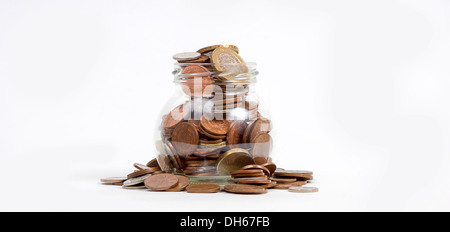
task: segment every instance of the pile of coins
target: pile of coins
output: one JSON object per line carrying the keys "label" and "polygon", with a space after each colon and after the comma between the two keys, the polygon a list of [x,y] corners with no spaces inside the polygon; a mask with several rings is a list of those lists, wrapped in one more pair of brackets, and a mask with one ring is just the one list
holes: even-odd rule
{"label": "pile of coins", "polygon": [[254,164],[263,164],[271,161],[270,155],[273,143],[270,133],[272,129],[271,121],[263,116],[259,109],[257,101],[249,95],[249,83],[252,76],[252,71],[240,56],[238,47],[233,45],[214,45],[202,48],[195,52],[184,52],[172,56],[178,63],[179,70],[175,75],[182,87],[187,99],[184,103],[176,106],[164,115],[160,126],[161,138],[157,143],[157,148],[159,152],[158,161],[163,171],[181,173],[191,176],[226,176],[244,166]]}
{"label": "pile of coins", "polygon": [[319,190],[315,187],[306,187],[302,186],[313,179],[313,175],[312,171],[286,170],[277,167],[274,163],[270,162],[260,165],[253,164],[245,166],[238,170],[231,172],[232,179],[229,180],[230,184],[222,186],[215,184],[191,184],[190,178],[183,174],[172,174],[163,172],[158,165],[156,159],[153,159],[145,165],[138,163],[134,163],[133,167],[136,169],[125,177],[111,177],[99,179],[102,184],[120,186],[125,189],[144,189],[154,191],[159,191],[174,192],[185,191],[189,193],[216,193],[222,190],[229,193],[248,194],[260,194],[267,193],[269,189],[287,189],[291,192],[316,192]]}

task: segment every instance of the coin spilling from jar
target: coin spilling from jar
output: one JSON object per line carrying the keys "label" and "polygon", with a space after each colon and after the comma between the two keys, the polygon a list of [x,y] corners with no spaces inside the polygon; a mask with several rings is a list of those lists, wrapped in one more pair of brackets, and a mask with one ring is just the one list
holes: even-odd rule
{"label": "coin spilling from jar", "polygon": [[105,185],[120,186],[124,189],[142,189],[154,192],[178,192],[185,191],[189,193],[215,193],[222,192],[240,194],[263,194],[269,192],[269,189],[284,189],[296,193],[307,193],[318,192],[318,187],[308,186],[313,180],[313,172],[302,170],[286,170],[278,167],[272,162],[265,163],[260,165],[256,164],[247,165],[237,170],[231,172],[231,179],[228,180],[228,184],[222,185],[211,183],[203,183],[191,184],[190,177],[183,174],[175,174],[163,172],[155,157],[146,164],[134,163],[133,166],[135,170],[123,177],[108,177],[100,179],[100,182]]}

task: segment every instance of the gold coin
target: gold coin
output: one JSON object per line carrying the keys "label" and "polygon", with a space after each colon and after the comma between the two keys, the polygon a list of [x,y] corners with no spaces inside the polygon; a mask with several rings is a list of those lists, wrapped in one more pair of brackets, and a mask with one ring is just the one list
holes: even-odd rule
{"label": "gold coin", "polygon": [[211,61],[214,65],[217,71],[221,72],[220,76],[228,79],[232,79],[240,74],[247,73],[248,69],[243,59],[234,51],[228,48],[224,47],[217,47],[212,53],[211,57]]}
{"label": "gold coin", "polygon": [[220,175],[230,175],[230,172],[238,170],[245,166],[250,164],[254,164],[254,161],[252,157],[248,151],[244,149],[238,148],[233,148],[235,149],[231,149],[224,153],[220,155],[216,165],[217,173]]}
{"label": "gold coin", "polygon": [[201,54],[205,53],[210,52],[219,47],[224,47],[229,48],[236,52],[237,53],[239,53],[239,49],[238,47],[234,45],[229,45],[225,44],[223,45],[213,45],[202,48],[197,51],[199,53],[203,53]]}

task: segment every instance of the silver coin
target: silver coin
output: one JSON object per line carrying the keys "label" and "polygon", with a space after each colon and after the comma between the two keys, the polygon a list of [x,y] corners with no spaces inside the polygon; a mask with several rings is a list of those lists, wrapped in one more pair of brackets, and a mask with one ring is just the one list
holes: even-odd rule
{"label": "silver coin", "polygon": [[134,163],[134,165],[133,166],[138,169],[141,170],[148,169],[150,168],[145,165],[138,163]]}
{"label": "silver coin", "polygon": [[108,178],[104,178],[100,179],[101,183],[107,184],[120,183],[121,183],[127,180],[127,178],[125,177],[106,177]]}
{"label": "silver coin", "polygon": [[153,174],[148,174],[134,178],[128,179],[124,182],[123,181],[123,186],[130,186],[139,184],[144,182],[144,180],[152,175]]}
{"label": "silver coin", "polygon": [[146,189],[146,186],[144,185],[135,185],[131,186],[122,186],[123,189]]}
{"label": "silver coin", "polygon": [[200,53],[196,52],[182,52],[184,53],[180,53],[173,55],[173,59],[179,61],[187,61],[196,59],[200,57],[201,55]]}
{"label": "silver coin", "polygon": [[288,191],[292,192],[301,193],[309,193],[318,192],[318,188],[316,187],[306,187],[302,186],[296,187],[292,186],[294,187],[289,187]]}

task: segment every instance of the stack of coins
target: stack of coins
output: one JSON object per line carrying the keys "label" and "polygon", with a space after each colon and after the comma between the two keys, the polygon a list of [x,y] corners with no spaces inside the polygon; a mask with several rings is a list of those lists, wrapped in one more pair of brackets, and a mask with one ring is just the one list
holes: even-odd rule
{"label": "stack of coins", "polygon": [[251,164],[253,165],[247,165],[243,167],[239,170],[233,171],[230,173],[232,177],[232,179],[228,181],[230,182],[240,184],[260,185],[260,186],[268,188],[272,187],[276,184],[271,179],[270,181],[271,174],[269,170],[265,167],[261,165]]}
{"label": "stack of coins", "polygon": [[313,172],[309,171],[301,170],[278,170],[273,173],[273,178],[272,176],[271,180],[276,181],[277,185],[273,187],[276,189],[288,189],[291,187],[296,187],[305,185],[310,181],[313,179]]}

